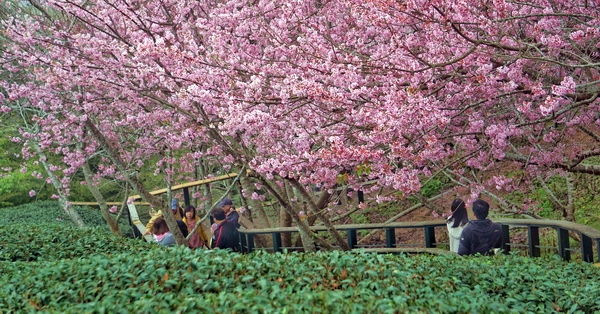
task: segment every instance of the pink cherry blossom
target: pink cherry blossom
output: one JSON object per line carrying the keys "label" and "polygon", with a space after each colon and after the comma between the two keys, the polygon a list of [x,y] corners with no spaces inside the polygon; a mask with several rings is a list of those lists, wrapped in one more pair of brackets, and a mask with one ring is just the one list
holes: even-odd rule
{"label": "pink cherry blossom", "polygon": [[[406,195],[420,191],[423,180],[442,170],[471,189],[472,197],[487,189],[518,189],[500,176],[481,183],[472,174],[517,162],[529,178],[563,169],[600,174],[600,169],[569,166],[584,163],[581,152],[592,151],[596,144],[573,143],[571,138],[590,136],[581,129],[597,133],[599,101],[594,90],[600,77],[595,61],[598,32],[597,0],[585,6],[579,1],[495,1],[484,6],[474,1],[455,1],[311,0],[267,1],[249,5],[244,0],[209,1],[169,0],[139,4],[120,0],[94,2],[54,0],[46,3],[54,12],[78,19],[76,25],[21,14],[5,26],[4,35],[10,39],[1,58],[16,78],[2,83],[9,96],[2,100],[1,113],[19,107],[17,100],[26,99],[39,131],[21,130],[18,142],[38,141],[43,151],[55,156],[49,170],[67,178],[75,174],[90,157],[95,159],[94,185],[103,179],[122,180],[141,171],[175,182],[195,178],[199,165],[225,172],[249,169],[264,188],[263,180],[274,181],[279,189],[289,182],[299,182],[308,191],[317,186],[330,193],[343,184],[359,189],[368,182],[377,181],[364,189],[392,188]],[[102,134],[103,140],[90,133],[90,123]],[[106,148],[124,161],[116,164]],[[252,199],[263,200],[270,194],[253,194]],[[35,153],[24,150],[23,158],[33,158]],[[393,198],[380,196],[374,200],[381,203]],[[69,181],[61,181],[67,194]],[[219,175],[214,171],[204,178]]]}

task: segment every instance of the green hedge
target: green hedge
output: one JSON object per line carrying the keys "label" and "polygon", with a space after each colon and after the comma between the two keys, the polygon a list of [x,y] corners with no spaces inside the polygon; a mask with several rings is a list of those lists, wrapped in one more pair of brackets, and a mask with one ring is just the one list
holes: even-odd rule
{"label": "green hedge", "polygon": [[[43,201],[38,201],[18,206],[7,208],[0,208],[0,226],[16,224],[54,224],[66,226],[74,226],[74,224],[64,210],[61,208],[56,200],[47,200]],[[84,206],[74,206],[78,213],[87,227],[100,227],[108,230],[108,227],[100,212],[98,207]],[[127,217],[122,217],[119,223],[121,229],[126,236],[133,237],[133,232]]]}
{"label": "green hedge", "polygon": [[97,211],[89,210],[88,222],[101,221],[101,226],[83,229],[76,228],[67,220],[49,219],[63,211],[51,203],[37,204],[0,211],[0,313],[25,312],[165,313],[191,311],[200,312],[309,312],[313,313],[388,312],[494,312],[498,313],[547,312],[592,313],[600,311],[600,269],[588,263],[564,262],[557,257],[538,259],[508,255],[491,257],[377,255],[364,253],[339,252],[308,254],[295,253],[281,254],[256,253],[244,255],[222,251],[190,250],[186,248],[165,248],[139,240],[113,236],[107,229]]}
{"label": "green hedge", "polygon": [[[5,225],[19,223],[51,223],[65,225],[74,225],[65,212],[59,205],[57,201],[52,200],[34,202],[18,206],[6,208],[0,208],[0,225]],[[85,206],[76,206],[77,210],[85,224],[89,226],[103,226],[107,224],[102,217],[100,211],[96,208],[92,208]]]}
{"label": "green hedge", "polygon": [[115,236],[104,227],[78,228],[66,225],[42,223],[44,224],[17,224],[0,226],[0,261],[46,261],[58,259],[84,257],[96,253],[115,253],[147,250],[151,244],[139,239],[132,239]]}
{"label": "green hedge", "polygon": [[455,256],[399,256],[341,252],[306,254],[279,254],[257,253],[244,255],[222,251],[190,250],[186,248],[164,248],[156,246],[138,253],[99,254],[67,260],[56,260],[25,263],[0,262],[0,268],[5,270],[0,277],[0,308],[12,313],[25,311],[122,313],[137,312],[167,313],[191,310],[205,312],[309,312],[313,313],[388,312],[548,312],[561,311],[575,313],[600,311],[600,270],[591,264],[566,263],[558,259],[535,259],[513,256],[466,258]]}

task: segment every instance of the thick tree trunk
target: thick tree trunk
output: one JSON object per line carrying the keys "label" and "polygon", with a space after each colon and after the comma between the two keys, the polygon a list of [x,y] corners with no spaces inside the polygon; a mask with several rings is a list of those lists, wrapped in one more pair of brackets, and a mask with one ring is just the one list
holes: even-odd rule
{"label": "thick tree trunk", "polygon": [[82,169],[87,183],[87,186],[99,205],[101,214],[104,219],[108,225],[112,233],[116,235],[122,236],[123,234],[119,227],[118,222],[109,211],[109,209],[103,196],[100,192],[98,188],[93,181],[93,175],[87,160],[83,165]]}
{"label": "thick tree trunk", "polygon": [[[286,211],[281,209],[280,214],[280,225],[283,227],[291,227],[292,225],[292,218],[290,214]],[[290,233],[286,233],[282,234],[282,245],[284,246],[291,247],[292,245],[292,234]]]}
{"label": "thick tree trunk", "polygon": [[[244,197],[244,193],[240,190],[241,199],[247,211],[240,215],[240,223],[245,227],[249,229],[256,229],[271,228],[272,224],[267,214],[261,201],[246,197]],[[256,235],[254,241],[257,246],[268,247],[272,246],[272,237],[267,235]],[[243,175],[240,179],[241,188],[249,193],[255,190],[254,185],[249,177]],[[253,224],[249,224],[250,220]]]}

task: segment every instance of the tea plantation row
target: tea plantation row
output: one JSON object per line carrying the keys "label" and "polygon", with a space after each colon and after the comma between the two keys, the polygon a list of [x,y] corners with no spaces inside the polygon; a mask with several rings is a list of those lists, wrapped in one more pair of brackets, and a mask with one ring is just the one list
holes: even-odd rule
{"label": "tea plantation row", "polygon": [[340,252],[308,254],[278,254],[256,253],[245,255],[223,251],[191,250],[184,248],[164,248],[133,239],[113,237],[105,228],[78,229],[64,224],[27,224],[0,224],[0,313],[25,312],[171,313],[191,310],[203,312],[309,312],[313,313],[388,312],[550,312],[591,313],[600,311],[600,269],[586,263],[566,263],[559,259],[532,259],[515,256],[464,258],[456,256],[395,256]]}

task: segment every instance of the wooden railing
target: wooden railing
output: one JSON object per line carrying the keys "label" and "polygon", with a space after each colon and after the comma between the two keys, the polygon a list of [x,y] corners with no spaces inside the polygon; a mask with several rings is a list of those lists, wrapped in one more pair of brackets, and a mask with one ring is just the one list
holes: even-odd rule
{"label": "wooden railing", "polygon": [[[190,205],[191,203],[189,188],[227,179],[238,177],[238,173],[230,173],[228,174],[219,176],[212,178],[171,186],[170,190],[172,191],[183,190],[184,202],[185,206]],[[144,235],[146,232],[145,224],[140,219],[136,206],[148,206],[152,204],[145,202],[127,202],[128,214],[130,218],[130,222],[134,227],[134,234],[136,237]],[[71,205],[90,206],[99,206],[99,202],[71,202]],[[167,193],[169,189],[167,188],[161,189],[149,192],[152,195],[159,195]],[[122,205],[124,202],[106,202],[106,205]],[[136,195],[129,197],[129,199],[138,200],[142,198],[140,195]],[[145,235],[144,238],[149,242],[153,241],[151,235]],[[167,202],[167,205],[170,206],[171,202]],[[212,222],[212,216],[211,218],[211,224]]]}
{"label": "wooden railing", "polygon": [[[502,226],[503,236],[503,242],[502,249],[506,252],[510,252],[512,248],[526,246],[530,257],[539,257],[541,248],[555,249],[559,256],[568,261],[571,257],[571,252],[576,250],[570,248],[569,231],[578,234],[581,239],[580,250],[582,261],[594,263],[594,241],[596,245],[596,260],[600,261],[600,231],[588,226],[566,221],[529,219],[492,219]],[[440,232],[446,232],[446,224],[444,220],[435,221],[403,222],[371,224],[336,225],[335,229],[346,233],[347,243],[351,249],[360,248],[397,248],[403,246],[423,246],[427,248],[435,248],[439,245],[447,245],[448,243],[436,242],[436,228],[444,227]],[[302,249],[297,247],[283,247],[281,235],[287,233],[298,233],[297,228],[292,227],[281,228],[260,229],[248,230],[240,230],[240,237],[242,252],[251,252],[256,250],[254,238],[258,235],[271,235],[273,244],[272,248],[259,248],[271,250],[273,252],[280,252],[284,249]],[[385,243],[370,245],[358,245],[357,231],[373,229],[382,229],[385,233]],[[424,243],[396,243],[396,229],[407,229],[418,229],[424,234]],[[557,230],[557,247],[540,246],[539,228],[551,228]],[[511,233],[511,227],[522,227],[527,228],[527,245],[511,243],[510,237]],[[309,228],[314,232],[328,232],[324,226],[313,226]]]}

